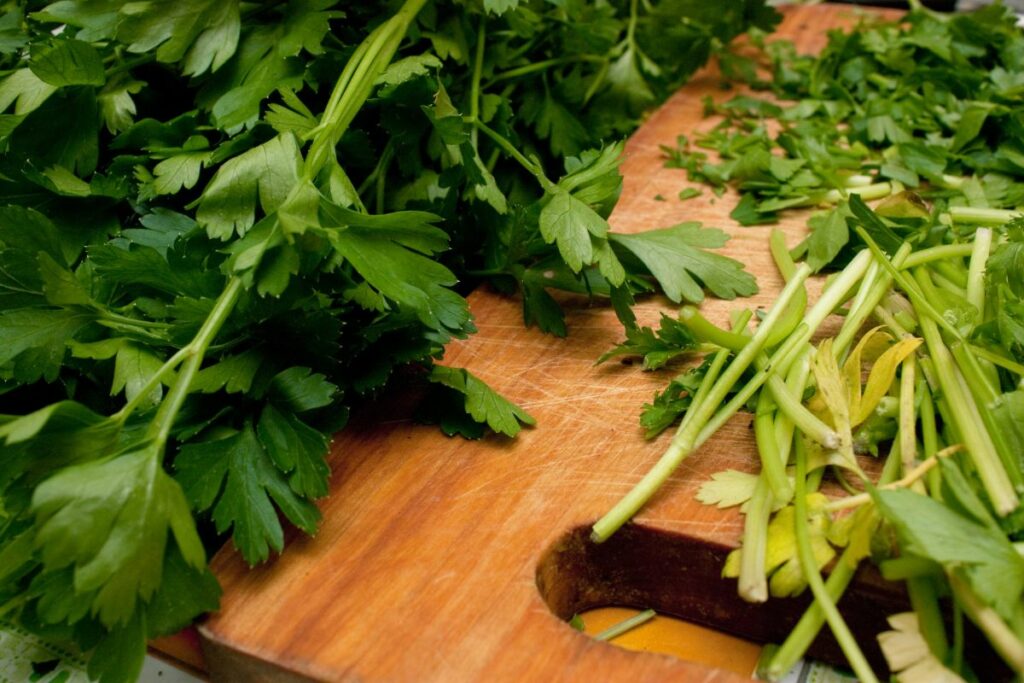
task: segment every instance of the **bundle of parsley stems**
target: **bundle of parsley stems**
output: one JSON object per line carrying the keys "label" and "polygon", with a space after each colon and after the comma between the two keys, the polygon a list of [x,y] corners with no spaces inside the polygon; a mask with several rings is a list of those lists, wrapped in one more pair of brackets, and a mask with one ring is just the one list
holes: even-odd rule
{"label": "bundle of parsley stems", "polygon": [[[798,594],[809,587],[815,601],[760,672],[772,681],[786,675],[827,622],[860,681],[879,680],[836,606],[861,561],[870,557],[886,579],[905,582],[912,612],[888,616],[893,630],[878,634],[879,645],[897,681],[960,681],[1003,675],[984,652],[965,646],[965,619],[973,623],[1015,676],[1024,674],[1024,509],[1024,247],[1023,90],[1013,78],[1024,66],[1024,37],[1010,12],[997,5],[972,15],[948,17],[917,8],[900,23],[865,22],[850,33],[834,32],[821,56],[802,57],[785,44],[767,45],[774,79],[760,85],[796,102],[781,104],[744,95],[706,109],[725,120],[696,144],[720,152],[717,163],[688,145],[666,150],[669,165],[688,169],[690,177],[744,193],[734,217],[746,223],[764,223],[788,207],[835,205],[810,219],[811,234],[791,250],[778,230],[770,238],[771,253],[786,285],[751,334],[751,311],[736,312],[731,330],[717,328],[691,306],[663,321],[660,332],[634,333],[609,355],[644,353],[646,367],[706,344],[719,349],[677,379],[645,409],[643,424],[654,435],[682,416],[663,457],[622,500],[593,526],[592,540],[602,543],[641,508],[679,465],[741,409],[751,409],[760,473],[721,472],[701,488],[700,499],[708,504],[745,506],[743,542],[726,563],[724,575],[738,578],[738,593],[751,602]],[[805,283],[813,271],[832,269],[819,300],[809,307]],[[831,500],[818,491],[827,471],[851,495]],[[824,322],[836,313],[844,317],[837,333],[814,343]],[[860,458],[870,454],[885,460],[869,477]],[[770,136],[764,119],[775,118],[779,132]],[[883,199],[872,210],[864,199]]]}

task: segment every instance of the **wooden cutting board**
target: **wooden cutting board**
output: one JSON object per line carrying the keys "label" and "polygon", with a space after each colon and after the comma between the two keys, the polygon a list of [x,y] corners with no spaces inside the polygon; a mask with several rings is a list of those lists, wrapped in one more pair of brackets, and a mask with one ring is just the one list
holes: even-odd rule
{"label": "wooden cutting board", "polygon": [[[749,605],[736,598],[734,582],[718,578],[724,555],[739,542],[740,514],[699,505],[693,495],[710,474],[728,468],[753,470],[756,457],[748,415],[740,415],[677,471],[670,482],[631,524],[602,546],[587,541],[588,526],[633,486],[664,450],[671,435],[645,442],[637,421],[640,409],[674,372],[643,373],[637,366],[593,361],[623,335],[612,310],[580,299],[567,302],[569,339],[558,339],[523,327],[520,301],[483,288],[469,296],[480,333],[450,347],[444,363],[466,367],[535,416],[539,424],[513,440],[492,437],[476,442],[450,438],[378,405],[336,437],[331,456],[331,495],[321,503],[324,519],[315,539],[293,533],[284,554],[265,566],[250,570],[232,548],[222,549],[212,564],[225,590],[221,608],[199,630],[213,680],[284,681],[306,680],[387,681],[694,680],[721,683],[740,679],[734,674],[656,654],[628,652],[576,633],[563,621],[579,610],[606,604],[650,607],[755,640],[780,640],[804,608],[806,599],[772,601],[767,607]],[[702,308],[711,319],[723,323],[733,307],[769,306],[782,285],[767,251],[768,228],[740,228],[727,217],[736,195],[677,201],[678,192],[688,184],[683,171],[664,168],[659,146],[715,125],[703,118],[701,98],[708,94],[720,101],[732,96],[711,70],[703,72],[651,116],[627,144],[622,197],[610,221],[616,231],[635,232],[696,219],[734,235],[723,252],[741,261],[759,278],[760,295],[736,302],[709,300]],[[847,26],[856,19],[851,8],[813,6],[788,9],[779,35],[794,39],[803,52],[822,48],[827,27]],[[884,616],[897,610],[892,590],[875,577],[863,575],[847,602],[852,627],[867,636],[882,629]],[[654,297],[637,307],[641,320],[652,325],[671,303]],[[806,214],[791,214],[780,224],[794,243],[804,234]],[[824,637],[815,649],[821,657],[836,657],[834,645]]]}

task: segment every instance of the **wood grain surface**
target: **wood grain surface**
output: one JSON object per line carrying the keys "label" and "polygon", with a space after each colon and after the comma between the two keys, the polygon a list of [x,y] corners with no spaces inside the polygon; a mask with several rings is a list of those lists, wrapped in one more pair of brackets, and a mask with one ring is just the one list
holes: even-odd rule
{"label": "wood grain surface", "polygon": [[[199,628],[212,679],[228,681],[405,681],[684,680],[722,683],[741,679],[730,673],[660,655],[625,651],[575,633],[563,620],[574,611],[609,602],[659,609],[756,639],[779,638],[806,602],[791,599],[763,607],[745,605],[735,595],[735,583],[718,579],[723,555],[737,544],[741,528],[740,514],[699,505],[693,495],[711,473],[728,468],[754,470],[755,454],[748,415],[739,415],[698,453],[685,462],[635,521],[602,547],[587,542],[585,529],[632,487],[661,454],[671,436],[645,442],[637,421],[640,407],[672,377],[672,370],[652,374],[618,362],[595,367],[594,359],[622,336],[611,310],[580,299],[567,301],[569,339],[557,339],[523,327],[520,302],[483,288],[469,297],[480,333],[450,347],[444,363],[466,367],[537,417],[538,425],[512,441],[493,437],[475,443],[449,437],[376,408],[338,435],[333,445],[331,495],[320,503],[325,518],[315,538],[292,534],[282,557],[253,570],[229,547],[217,554],[213,567],[225,589],[221,610]],[[696,219],[734,235],[723,252],[742,261],[759,277],[760,294],[734,303],[710,300],[702,308],[712,320],[725,321],[732,307],[770,306],[781,285],[767,249],[768,228],[740,228],[726,217],[737,199],[731,193],[716,201],[711,193],[685,202],[675,199],[687,182],[683,171],[664,168],[658,145],[715,125],[702,117],[701,96],[723,100],[732,96],[709,69],[653,113],[627,145],[622,198],[610,220],[615,231],[634,232]],[[821,48],[827,28],[852,23],[852,9],[829,6],[789,8],[779,34],[795,39],[804,52]],[[863,629],[881,619],[891,591],[868,577],[860,581]],[[650,324],[671,307],[666,300],[653,298],[637,307],[641,320]],[[780,223],[794,244],[804,233],[806,215],[794,213]]]}

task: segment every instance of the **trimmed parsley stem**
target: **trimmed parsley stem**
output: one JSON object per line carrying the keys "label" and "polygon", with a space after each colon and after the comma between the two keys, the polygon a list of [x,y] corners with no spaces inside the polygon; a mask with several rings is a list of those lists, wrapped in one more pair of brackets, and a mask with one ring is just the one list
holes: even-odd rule
{"label": "trimmed parsley stem", "polygon": [[[833,349],[838,360],[844,358],[856,335],[869,317],[891,288],[893,278],[891,274],[880,270],[881,266],[876,263],[872,263],[873,268],[869,266],[860,290],[842,327],[836,337]],[[904,243],[897,252],[893,259],[893,264],[896,268],[900,268],[912,250],[909,244]]]}
{"label": "trimmed parsley stem", "polygon": [[[839,438],[834,430],[813,414],[803,405],[800,395],[795,394],[788,389],[782,377],[774,373],[768,379],[769,389],[778,407],[798,425],[808,437],[828,447],[833,447]],[[687,306],[680,311],[680,319],[698,340],[711,342],[723,348],[738,351],[744,348],[750,341],[750,337],[723,330],[703,317],[695,307]],[[784,316],[785,320],[781,319],[775,324],[771,337],[777,336],[778,329],[783,329],[788,336],[799,323],[799,316],[803,314],[797,307],[791,306]],[[787,500],[792,494],[788,486],[779,489],[775,484],[779,484],[781,480],[774,478],[772,489],[776,496]],[[762,352],[755,357],[754,364],[759,370],[770,366],[767,355]]]}
{"label": "trimmed parsley stem", "polygon": [[[887,484],[878,485],[878,490],[893,490],[911,487],[936,467],[942,458],[947,457],[963,450],[961,444],[955,444],[936,453],[907,471],[903,477]],[[843,497],[826,503],[824,509],[829,512],[833,512],[855,508],[872,501],[869,493],[865,492],[855,495]]]}
{"label": "trimmed parsley stem", "polygon": [[653,619],[656,615],[655,609],[647,609],[604,630],[594,636],[595,640],[605,641],[609,641]]}
{"label": "trimmed parsley stem", "polygon": [[955,570],[946,574],[957,601],[975,624],[982,630],[995,650],[1018,675],[1024,674],[1024,644],[994,609],[983,602],[974,592],[966,580],[965,582]]}
{"label": "trimmed parsley stem", "polygon": [[[769,662],[766,672],[770,680],[777,680],[790,671],[799,659],[803,657],[825,623],[825,616],[819,603],[816,599],[808,608]],[[860,551],[854,545],[847,545],[833,567],[825,582],[826,591],[833,602],[838,602],[851,582],[860,559]],[[878,482],[878,486],[886,486],[895,479],[897,471],[895,465],[899,453],[891,453],[880,475]],[[825,468],[818,468],[815,472],[823,472]],[[893,449],[898,449],[898,443]]]}
{"label": "trimmed parsley stem", "polygon": [[772,399],[771,392],[762,391],[758,398],[754,422],[754,431],[762,467],[762,476],[769,485],[773,497],[778,500],[785,501],[789,500],[793,494],[793,490],[785,471],[785,462],[782,461],[778,446],[774,424],[775,420],[776,404]]}
{"label": "trimmed parsley stem", "polygon": [[901,268],[904,270],[936,261],[947,261],[970,256],[974,248],[972,244],[951,244],[949,245],[942,245],[914,251],[905,260]]}
{"label": "trimmed parsley stem", "polygon": [[164,399],[147,431],[147,436],[153,438],[162,446],[168,440],[174,421],[190,390],[192,383],[202,364],[206,351],[229,316],[237,302],[242,289],[242,281],[237,278],[231,278],[194,338],[181,350],[185,353],[183,364],[173,385]]}
{"label": "trimmed parsley stem", "polygon": [[984,320],[985,304],[985,266],[989,256],[993,240],[993,234],[992,229],[983,227],[976,230],[969,266],[966,291],[966,301],[976,308],[979,314],[979,320]]}
{"label": "trimmed parsley stem", "polygon": [[972,224],[980,226],[999,227],[1024,214],[1024,212],[1017,210],[1011,210],[973,207],[953,206],[947,210],[954,224]]}
{"label": "trimmed parsley stem", "polygon": [[[809,326],[802,322],[795,332],[769,359],[727,403],[716,411],[698,435],[693,447],[695,449],[700,447],[740,410],[769,379],[781,372],[783,367],[787,367],[787,361],[805,342],[803,337],[811,335]],[[834,443],[829,438],[829,447],[833,447]]]}
{"label": "trimmed parsley stem", "polygon": [[[680,429],[688,422],[692,420],[696,408],[705,398],[709,390],[715,383],[721,371],[731,354],[729,349],[722,348],[715,354],[703,380],[692,398],[689,408],[684,415],[680,425]],[[745,330],[753,314],[750,310],[744,310],[736,318],[732,330],[733,334],[739,334]]]}
{"label": "trimmed parsley stem", "polygon": [[774,324],[784,313],[810,274],[810,268],[803,263],[792,279],[781,292],[774,305],[749,342],[734,358],[708,393],[705,399],[695,408],[693,418],[680,427],[663,456],[632,490],[594,525],[591,537],[594,542],[603,542],[632,517],[668,479],[682,461],[694,450],[712,415],[761,350]]}
{"label": "trimmed parsley stem", "polygon": [[[762,472],[755,485],[754,492],[748,502],[744,518],[744,527],[740,550],[740,570],[738,580],[738,593],[744,600],[754,603],[765,603],[768,598],[768,585],[765,567],[767,546],[767,530],[773,503],[773,496],[768,486],[767,479]],[[761,443],[758,439],[758,448],[761,449]],[[774,433],[770,441],[774,442]]]}
{"label": "trimmed parsley stem", "polygon": [[856,194],[865,200],[879,199],[887,196],[892,193],[892,184],[888,182],[884,182],[863,186],[855,186],[842,189],[833,189],[826,192],[819,202],[812,203],[825,203],[834,204],[838,203],[852,194]]}
{"label": "trimmed parsley stem", "polygon": [[[951,417],[958,433],[963,441],[996,510],[1000,516],[1006,516],[1016,510],[1019,500],[991,436],[983,426],[984,420],[974,399],[966,387],[951,353],[943,341],[936,322],[927,316],[921,316],[919,322],[944,399],[949,404]],[[925,287],[929,284],[927,273],[919,268],[914,274],[920,286]]]}
{"label": "trimmed parsley stem", "polygon": [[794,507],[794,527],[798,558],[809,587],[814,597],[851,667],[861,683],[877,683],[877,679],[847,625],[840,614],[819,572],[812,550],[807,517],[807,492],[806,488],[807,466],[807,458],[802,441],[797,441],[795,452],[796,465]]}
{"label": "trimmed parsley stem", "polygon": [[906,584],[909,598],[914,611],[917,615],[920,632],[930,650],[939,661],[944,661],[949,649],[949,644],[946,634],[944,621],[934,580],[930,576],[908,577]]}

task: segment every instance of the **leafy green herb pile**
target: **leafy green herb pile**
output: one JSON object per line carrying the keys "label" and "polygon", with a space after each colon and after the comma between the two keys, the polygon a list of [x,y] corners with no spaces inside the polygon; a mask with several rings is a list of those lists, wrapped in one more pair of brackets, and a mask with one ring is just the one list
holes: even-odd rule
{"label": "leafy green herb pile", "polygon": [[[771,101],[745,95],[718,105],[707,103],[707,112],[723,116],[722,122],[708,133],[666,148],[667,165],[687,169],[690,178],[712,184],[718,192],[726,186],[736,187],[743,195],[732,216],[744,225],[770,223],[786,208],[838,203],[847,193],[859,193],[865,199],[879,198],[906,188],[920,190],[925,197],[971,209],[1016,207],[1024,202],[1022,129],[1024,49],[1013,13],[998,3],[971,14],[941,15],[920,10],[907,14],[905,26],[869,21],[850,33],[832,32],[827,46],[819,56],[797,55],[790,41],[769,42],[764,51],[772,77],[767,83],[748,75],[754,88],[769,89],[778,99]],[[809,252],[808,262],[816,271],[831,261],[848,241],[837,218],[817,218],[815,235],[802,248]],[[712,162],[704,149],[715,151],[719,159]],[[766,120],[778,126],[769,131]]]}
{"label": "leafy green herb pile", "polygon": [[[761,672],[772,681],[786,675],[827,622],[860,681],[879,680],[836,605],[861,561],[871,559],[889,580],[905,582],[913,611],[890,616],[891,630],[877,636],[896,681],[987,680],[1008,674],[982,649],[965,646],[965,623],[971,621],[1014,675],[1024,675],[1024,450],[1024,203],[1023,34],[1008,11],[997,5],[971,15],[947,17],[916,9],[898,24],[866,24],[848,34],[835,32],[819,57],[796,57],[786,45],[766,48],[775,56],[773,89],[796,104],[779,104],[743,97],[708,109],[726,117],[722,125],[697,143],[719,150],[723,160],[711,164],[702,154],[677,150],[669,161],[720,187],[730,183],[745,193],[734,217],[762,221],[791,206],[836,205],[809,218],[810,236],[791,251],[780,231],[773,231],[769,247],[786,286],[752,332],[752,311],[735,312],[731,331],[716,327],[689,305],[654,331],[634,332],[610,354],[643,355],[647,369],[709,344],[714,350],[701,364],[676,378],[644,411],[642,422],[651,436],[680,421],[664,455],[633,490],[593,526],[592,538],[603,542],[640,509],[675,469],[739,410],[750,409],[761,471],[719,473],[700,490],[701,501],[723,507],[744,506],[743,545],[729,557],[723,573],[738,578],[738,593],[754,603],[811,590],[815,601]],[[834,270],[818,300],[809,306],[804,284],[813,270]],[[844,317],[837,335],[812,345],[815,332],[834,313]],[[818,490],[826,473],[851,492],[832,501]],[[857,188],[884,185],[886,198],[870,209]],[[884,459],[875,478],[866,475],[860,455]],[[771,124],[782,128],[774,139],[766,132]]]}
{"label": "leafy green herb pile", "polygon": [[228,535],[249,564],[261,562],[284,547],[281,517],[310,534],[318,524],[314,499],[328,493],[327,442],[349,411],[383,388],[398,368],[412,368],[444,394],[445,413],[433,416],[449,432],[479,437],[486,427],[512,437],[533,418],[465,370],[434,365],[448,342],[475,330],[464,293],[483,279],[505,292],[521,291],[525,322],[561,336],[567,332],[553,289],[611,298],[626,322],[633,295],[660,287],[676,301],[751,294],[757,286],[739,263],[707,251],[725,242],[724,233],[689,225],[638,235],[616,235],[605,221],[620,192],[621,138],[691,73],[750,27],[770,31],[778,16],[760,0],[733,2],[726,11],[686,0],[596,3],[504,0],[370,3],[317,0],[242,3],[235,0],[62,0],[52,3],[6,2],[0,22],[0,547],[0,601],[6,614],[49,638],[66,638],[93,652],[89,675],[108,682],[133,680],[141,667],[146,638],[174,631],[218,604],[219,588],[206,566],[207,552]]}

